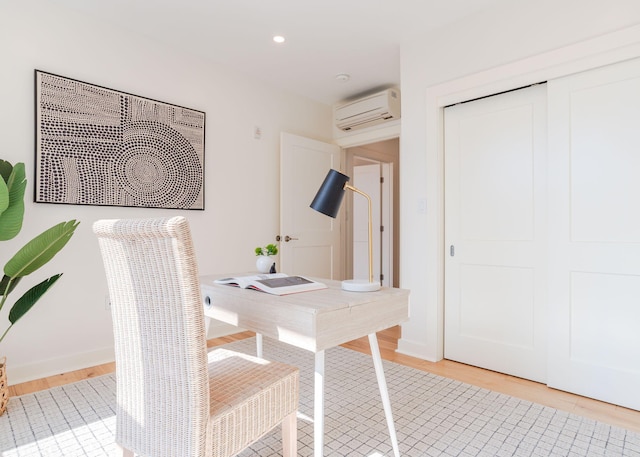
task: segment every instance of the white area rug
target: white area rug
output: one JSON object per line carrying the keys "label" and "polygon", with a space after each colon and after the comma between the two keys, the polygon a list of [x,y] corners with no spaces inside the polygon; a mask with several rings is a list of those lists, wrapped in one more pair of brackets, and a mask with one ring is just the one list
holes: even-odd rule
{"label": "white area rug", "polygon": [[[640,456],[640,434],[554,409],[385,361],[384,366],[402,456]],[[115,452],[113,440],[115,425],[115,382],[113,374],[10,399],[7,413],[0,418],[0,457],[33,456],[112,456]],[[391,456],[392,452],[371,357],[340,347],[326,351],[326,385],[325,456]],[[301,400],[298,424],[299,456],[313,456],[313,357],[311,353],[265,339],[265,357],[299,366],[301,370]],[[281,456],[279,430],[261,439],[240,456]],[[227,347],[252,354],[255,350],[255,339],[231,343]]]}

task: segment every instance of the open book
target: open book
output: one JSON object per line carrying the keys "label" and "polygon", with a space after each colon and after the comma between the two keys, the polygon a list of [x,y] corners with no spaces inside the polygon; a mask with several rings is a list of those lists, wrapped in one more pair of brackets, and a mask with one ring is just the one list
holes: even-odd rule
{"label": "open book", "polygon": [[272,274],[264,274],[223,278],[215,280],[216,283],[234,286],[248,289],[252,289],[276,295],[284,295],[327,288],[326,285],[301,276],[290,276],[283,273],[274,273]]}

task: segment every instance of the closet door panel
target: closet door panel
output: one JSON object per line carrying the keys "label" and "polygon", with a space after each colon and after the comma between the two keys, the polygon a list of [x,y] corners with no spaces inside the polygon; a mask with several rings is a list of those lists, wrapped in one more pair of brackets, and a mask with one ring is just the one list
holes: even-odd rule
{"label": "closet door panel", "polygon": [[445,108],[445,231],[447,252],[445,259],[445,358],[541,382],[546,381],[546,218],[546,92],[544,84]]}
{"label": "closet door panel", "polygon": [[640,111],[640,59],[601,68],[552,81],[548,83],[549,121],[549,349],[548,386],[636,409],[640,409],[640,332]]}

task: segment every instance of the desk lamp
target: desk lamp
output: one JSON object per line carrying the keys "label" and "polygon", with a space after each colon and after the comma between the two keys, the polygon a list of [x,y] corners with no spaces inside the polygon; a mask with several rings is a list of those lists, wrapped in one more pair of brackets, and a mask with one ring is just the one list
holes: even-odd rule
{"label": "desk lamp", "polygon": [[381,286],[379,282],[374,282],[373,278],[372,243],[372,219],[371,198],[367,194],[356,188],[348,184],[349,177],[331,168],[327,175],[310,206],[313,209],[330,217],[335,218],[337,215],[346,190],[350,190],[367,198],[368,202],[368,247],[369,277],[368,281],[354,279],[342,281],[342,289],[350,291],[361,292],[369,292],[379,290]]}

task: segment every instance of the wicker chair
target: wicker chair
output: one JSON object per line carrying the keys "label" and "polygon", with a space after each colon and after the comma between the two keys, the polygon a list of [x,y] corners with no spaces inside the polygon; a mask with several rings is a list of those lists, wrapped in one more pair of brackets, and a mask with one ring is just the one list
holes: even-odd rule
{"label": "wicker chair", "polygon": [[156,219],[104,220],[95,222],[93,229],[98,238],[106,273],[111,303],[115,344],[117,389],[116,442],[125,456],[137,455],[151,457],[234,456],[278,425],[282,423],[283,455],[293,457],[296,453],[297,428],[296,417],[299,393],[297,368],[222,349],[207,352],[205,329],[197,265],[187,220],[182,217]]}

